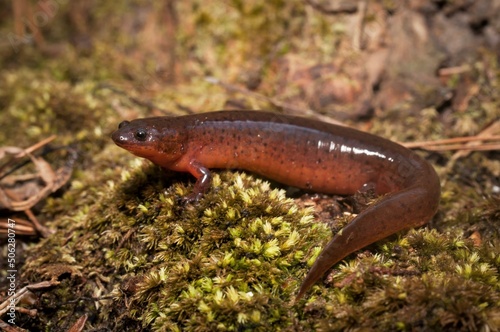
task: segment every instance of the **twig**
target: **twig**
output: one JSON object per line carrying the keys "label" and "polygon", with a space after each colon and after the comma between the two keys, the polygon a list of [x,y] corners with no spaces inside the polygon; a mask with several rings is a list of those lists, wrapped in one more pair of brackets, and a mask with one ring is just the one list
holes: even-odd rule
{"label": "twig", "polygon": [[434,151],[448,151],[452,150],[473,151],[494,151],[499,150],[500,152],[500,143],[498,144],[485,144],[477,146],[457,145],[459,144],[453,145],[448,145],[440,147],[441,146],[432,147],[430,146],[424,149]]}
{"label": "twig", "polygon": [[32,209],[30,209],[24,210],[25,213],[33,224],[35,228],[43,237],[47,237],[52,234],[56,232],[54,231],[49,229],[41,224],[31,210]]}
{"label": "twig", "polygon": [[22,297],[30,291],[42,289],[51,287],[59,284],[60,282],[56,280],[51,280],[49,281],[45,281],[34,284],[28,285],[24,287],[19,290],[13,295],[9,297],[2,303],[0,303],[0,317],[4,315],[10,308],[11,304],[11,298],[15,306],[20,301]]}
{"label": "twig", "polygon": [[[28,221],[24,219],[19,218],[15,218],[15,228],[16,234],[21,235],[31,236],[37,234],[33,224]],[[3,218],[1,219],[0,220],[0,238],[2,238],[2,236],[6,236],[8,231],[8,219],[4,218]]]}
{"label": "twig", "polygon": [[[450,159],[450,165],[453,165],[454,161],[469,154],[472,151],[485,151],[500,150],[500,126],[500,121],[496,120],[488,125],[478,134],[474,136],[464,137],[459,137],[433,141],[428,141],[402,144],[408,148],[420,148],[432,151],[441,151],[458,150]],[[493,141],[493,143],[484,143]]]}
{"label": "twig", "polygon": [[355,50],[359,50],[363,49],[363,34],[365,18],[366,14],[367,4],[366,0],[362,0],[364,1],[359,1],[358,6],[358,14],[356,20],[357,20],[353,36],[353,47]]}
{"label": "twig", "polygon": [[[500,135],[493,136],[489,136],[481,137],[479,136],[461,137],[431,141],[414,142],[406,143],[402,143],[405,147],[410,148],[424,148],[430,147],[430,149],[436,146],[440,145],[453,144],[467,142],[487,141],[491,141],[500,140]],[[465,145],[454,145],[459,148],[450,148],[450,150],[459,149]]]}
{"label": "twig", "polygon": [[438,74],[441,76],[447,76],[456,74],[460,74],[471,70],[470,66],[468,65],[462,65],[460,66],[444,68],[439,69]]}
{"label": "twig", "polygon": [[[490,124],[485,127],[480,133],[475,136],[479,137],[487,137],[500,134],[500,120],[496,120]],[[467,150],[461,150],[463,151],[458,151],[454,154],[450,160],[453,162],[454,161],[462,157],[468,156],[467,155],[471,152]],[[476,142],[470,142],[466,144],[469,145],[476,144]]]}
{"label": "twig", "polygon": [[[13,158],[9,160],[4,164],[0,166],[0,171],[13,164],[17,161],[16,160],[26,156],[28,156],[38,149],[54,140],[57,136],[56,135],[52,135],[47,138],[40,141],[27,148],[23,149],[19,148],[14,148],[21,152],[19,152],[12,157]],[[0,178],[2,178],[8,175],[18,168],[16,168],[4,173],[0,173]]]}
{"label": "twig", "polygon": [[52,135],[40,141],[25,149],[24,150],[24,155],[22,152],[21,155],[23,156],[27,154],[31,153],[43,146],[49,143],[54,140],[57,136],[56,135]]}

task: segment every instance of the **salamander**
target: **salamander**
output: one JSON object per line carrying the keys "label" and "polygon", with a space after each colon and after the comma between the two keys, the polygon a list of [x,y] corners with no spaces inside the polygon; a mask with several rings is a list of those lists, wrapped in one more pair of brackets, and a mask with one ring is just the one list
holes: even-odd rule
{"label": "salamander", "polygon": [[196,179],[193,192],[187,197],[187,201],[196,201],[209,189],[211,182],[211,169],[240,169],[249,171],[284,184],[319,193],[347,195],[366,190],[372,190],[383,197],[360,213],[346,226],[332,238],[320,254],[303,281],[295,299],[300,299],[331,267],[351,253],[404,229],[425,225],[437,212],[440,196],[440,181],[432,166],[412,151],[389,140],[357,130],[305,118],[260,111],[218,111],[199,114],[174,117],[154,117],[121,122],[118,129],[111,135],[115,144],[168,170],[191,173]]}

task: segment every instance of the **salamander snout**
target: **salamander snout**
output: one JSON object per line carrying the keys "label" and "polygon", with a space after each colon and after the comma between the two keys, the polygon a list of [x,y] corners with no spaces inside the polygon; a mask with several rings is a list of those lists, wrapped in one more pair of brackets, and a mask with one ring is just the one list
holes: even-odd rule
{"label": "salamander snout", "polygon": [[158,132],[153,125],[143,120],[139,119],[140,120],[128,121],[124,121],[120,123],[117,130],[112,133],[111,137],[115,144],[122,148],[123,148],[140,157],[149,158],[158,153],[158,143],[162,141]]}
{"label": "salamander snout", "polygon": [[115,144],[119,145],[117,146],[122,146],[130,142],[130,137],[129,132],[122,130],[119,129],[114,132],[113,133],[111,137]]}
{"label": "salamander snout", "polygon": [[113,133],[111,137],[115,144],[121,146],[133,144],[140,144],[144,142],[153,140],[152,136],[145,126],[139,126],[134,123],[128,121],[124,121],[119,124],[118,129]]}
{"label": "salamander snout", "polygon": [[124,129],[124,128],[128,126],[130,123],[130,121],[122,121],[118,126],[118,130],[114,131],[111,137],[115,144],[119,146],[121,146],[127,143],[128,139],[127,138],[127,134],[131,131]]}

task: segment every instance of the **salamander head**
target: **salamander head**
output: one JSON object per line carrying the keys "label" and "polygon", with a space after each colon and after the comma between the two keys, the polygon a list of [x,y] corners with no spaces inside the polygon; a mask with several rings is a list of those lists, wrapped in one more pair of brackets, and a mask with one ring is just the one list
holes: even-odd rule
{"label": "salamander head", "polygon": [[181,157],[184,149],[185,137],[180,131],[175,129],[175,126],[170,126],[159,118],[150,118],[146,119],[139,119],[131,121],[124,121],[119,124],[118,129],[113,133],[111,137],[115,144],[127,150],[137,156],[145,158],[150,160],[156,164],[167,168],[174,161]]}

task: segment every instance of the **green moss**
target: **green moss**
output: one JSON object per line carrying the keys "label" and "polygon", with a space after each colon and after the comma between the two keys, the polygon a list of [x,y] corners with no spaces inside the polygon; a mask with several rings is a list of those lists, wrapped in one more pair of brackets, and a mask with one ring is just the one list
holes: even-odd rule
{"label": "green moss", "polygon": [[[314,85],[314,79],[300,76],[300,68],[345,59],[347,64],[361,57],[359,53],[341,48],[349,34],[348,24],[337,16],[324,16],[298,1],[239,2],[178,2],[179,13],[184,13],[177,32],[180,83],[167,87],[155,73],[155,60],[140,61],[142,54],[134,52],[143,41],[128,10],[131,1],[95,5],[89,22],[99,24],[105,17],[108,27],[92,34],[92,52],[83,56],[71,47],[55,58],[44,57],[28,46],[15,55],[22,67],[0,56],[4,69],[0,76],[0,145],[27,146],[53,133],[59,134],[56,144],[78,143],[80,161],[64,193],[48,198],[38,217],[58,232],[28,250],[20,285],[52,279],[60,279],[59,286],[38,292],[37,317],[20,314],[18,324],[31,330],[65,331],[84,313],[89,317],[84,329],[196,331],[211,330],[263,330],[305,331],[386,330],[415,331],[499,330],[499,280],[500,262],[498,176],[499,163],[495,154],[475,153],[445,166],[452,153],[426,154],[442,178],[443,192],[439,212],[429,226],[400,234],[370,246],[344,259],[298,303],[292,302],[302,279],[332,233],[320,222],[326,221],[335,233],[353,217],[332,218],[333,203],[316,203],[316,212],[296,206],[312,203],[306,199],[288,200],[281,191],[268,189],[268,184],[243,173],[222,172],[215,176],[212,190],[196,205],[182,205],[180,199],[193,189],[189,177],[169,179],[157,167],[151,167],[114,146],[108,136],[121,120],[151,115],[176,114],[219,109],[236,97],[251,108],[269,108],[269,103],[249,94],[234,93],[205,82],[204,76],[214,76],[228,82],[248,84],[255,77],[262,81],[256,92],[279,99],[304,102],[299,84],[302,79]],[[473,64],[470,79],[480,87],[465,111],[450,115],[439,105],[431,105],[413,117],[399,109],[383,111],[370,123],[372,132],[402,141],[461,136],[477,132],[498,118],[499,82],[497,54],[484,50]],[[43,33],[47,38],[66,34],[65,5]],[[132,97],[155,103],[158,108],[139,106],[122,94],[101,88],[104,82],[118,87]],[[445,83],[451,90],[459,86],[465,78],[457,75]],[[384,8],[394,11],[394,1],[382,1]],[[339,206],[356,205],[357,196]],[[434,91],[423,88],[422,94],[431,98]],[[8,21],[0,29],[13,29]],[[370,11],[366,19],[376,20]],[[139,0],[132,4],[142,8]]]}
{"label": "green moss", "polygon": [[[271,325],[286,327],[290,322],[282,318],[290,315],[292,298],[307,267],[304,263],[330,236],[325,226],[313,223],[310,209],[298,209],[290,199],[285,199],[283,191],[270,190],[269,184],[242,174],[223,173],[215,176],[213,189],[199,204],[184,206],[179,199],[192,189],[181,184],[164,190],[160,171],[153,166],[143,170],[140,166],[134,171],[124,170],[122,176],[123,182],[117,184],[110,182],[105,186],[109,191],[105,198],[101,192],[96,194],[103,198],[90,209],[83,207],[88,213],[84,216],[77,211],[73,217],[64,218],[63,224],[71,223],[69,231],[73,235],[60,251],[62,237],[56,236],[41,245],[42,251],[35,250],[25,272],[35,279],[47,261],[74,267],[72,263],[79,262],[89,280],[103,274],[107,282],[103,292],[114,297],[113,307],[100,309],[101,319],[107,319],[109,314],[128,303],[129,316],[144,326],[151,326],[154,330],[197,329],[205,325],[205,330],[222,329],[232,330],[243,328],[265,330]],[[124,295],[121,283],[134,278],[134,291]],[[123,318],[113,322],[118,326],[124,325]],[[90,270],[95,274],[90,278]]]}
{"label": "green moss", "polygon": [[[95,312],[94,328],[105,325],[124,330],[134,330],[141,327],[161,331],[255,330],[311,328],[321,331],[376,327],[389,330],[473,330],[485,325],[496,326],[495,309],[500,302],[498,276],[499,252],[491,249],[491,241],[477,248],[457,230],[454,235],[424,228],[412,231],[403,237],[380,243],[371,250],[358,253],[356,258],[337,265],[327,282],[315,285],[306,299],[294,305],[293,299],[300,282],[320,248],[331,236],[325,226],[312,222],[311,209],[300,210],[281,191],[269,189],[269,184],[240,173],[223,172],[215,175],[212,190],[197,204],[184,206],[180,199],[193,188],[180,181],[169,187],[160,169],[134,159],[123,167],[98,178],[90,195],[73,213],[54,224],[61,231],[32,250],[24,275],[32,280],[57,277],[67,281],[46,297],[44,317],[49,325],[68,318],[74,311],[59,307],[54,318],[48,309],[81,299],[80,310]],[[490,209],[470,218],[489,218],[499,213],[497,206],[490,202]],[[124,160],[125,152],[111,153],[105,151],[103,159]],[[82,193],[80,187],[75,186],[60,200],[68,200],[67,196]]]}

